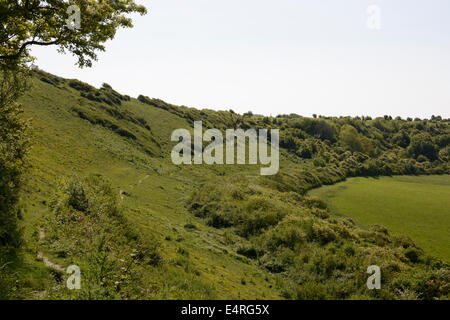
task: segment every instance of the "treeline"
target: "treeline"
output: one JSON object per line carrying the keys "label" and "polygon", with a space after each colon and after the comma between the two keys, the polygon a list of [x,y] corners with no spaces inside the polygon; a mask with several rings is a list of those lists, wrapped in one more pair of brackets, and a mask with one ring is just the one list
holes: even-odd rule
{"label": "treeline", "polygon": [[[449,122],[440,120],[424,120],[411,122],[403,120],[393,120],[387,117],[369,120],[358,118],[343,118],[321,119],[303,118],[285,119],[281,124],[283,133],[282,145],[290,151],[303,158],[311,158],[321,150],[327,146],[339,152],[343,149],[348,151],[364,153],[370,157],[375,158],[381,155],[386,151],[400,148],[404,150],[404,157],[414,159],[421,162],[440,160],[448,160],[449,145],[450,137]],[[305,144],[306,139],[311,139]],[[325,146],[319,142],[324,142]]]}
{"label": "treeline", "polygon": [[[295,114],[272,117],[257,116],[250,112],[240,115],[231,110],[227,111],[200,110],[170,105],[158,99],[158,107],[169,111],[176,110],[176,114],[191,121],[202,121],[205,127],[224,130],[228,128],[280,129],[280,146],[284,158],[300,165],[292,166],[281,165],[280,174],[268,179],[280,190],[288,190],[304,192],[310,188],[343,180],[345,177],[414,174],[439,174],[450,173],[449,161],[450,157],[450,120],[435,115],[428,119],[403,119],[386,116],[373,119],[367,116],[359,117],[320,117],[307,118]],[[290,174],[282,174],[288,170]]]}
{"label": "treeline", "polygon": [[440,116],[432,116],[431,119],[407,118],[406,120],[399,117],[386,116],[373,119],[369,116],[355,117],[327,117],[314,115],[313,119],[294,114],[271,117],[255,115],[251,112],[240,115],[231,110],[227,111],[199,110],[182,106],[178,107],[157,99],[151,99],[140,95],[139,100],[154,107],[161,108],[173,113],[190,121],[202,121],[206,128],[216,128],[224,130],[228,128],[256,129],[263,128],[280,128],[280,146],[290,154],[305,160],[311,159],[315,167],[337,166],[344,170],[343,175],[348,176],[363,175],[367,176],[401,174],[440,174],[449,172],[448,162],[450,157],[450,119],[444,119]]}

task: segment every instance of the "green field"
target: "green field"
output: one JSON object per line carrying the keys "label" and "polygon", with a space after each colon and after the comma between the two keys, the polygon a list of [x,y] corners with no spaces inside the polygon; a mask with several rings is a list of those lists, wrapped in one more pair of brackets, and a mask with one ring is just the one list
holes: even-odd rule
{"label": "green field", "polygon": [[363,226],[378,224],[385,226],[393,233],[408,235],[420,246],[428,252],[446,260],[450,260],[450,175],[441,176],[406,176],[374,178],[351,178],[345,182],[312,190],[310,194],[318,197],[327,200],[333,213],[352,217],[359,224]]}

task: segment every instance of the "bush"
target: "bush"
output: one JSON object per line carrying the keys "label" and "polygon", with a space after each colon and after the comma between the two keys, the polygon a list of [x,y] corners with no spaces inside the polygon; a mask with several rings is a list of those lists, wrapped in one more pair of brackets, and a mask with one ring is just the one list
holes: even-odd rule
{"label": "bush", "polygon": [[436,160],[439,150],[433,142],[431,136],[427,133],[421,133],[412,137],[410,145],[407,150],[408,154],[416,158],[417,159],[421,155],[432,161]]}
{"label": "bush", "polygon": [[313,239],[319,242],[323,245],[333,241],[336,240],[336,234],[330,227],[323,225],[323,226],[315,224],[312,226],[313,232]]}
{"label": "bush", "polygon": [[250,235],[254,235],[258,233],[262,230],[274,225],[275,225],[282,219],[282,215],[278,213],[274,212],[264,212],[260,211],[258,212],[250,213],[241,223],[238,227],[241,235],[245,237],[249,237]]}
{"label": "bush", "polygon": [[82,82],[78,80],[70,80],[68,84],[68,85],[76,90],[88,93],[91,92],[95,92],[96,90],[94,87],[86,83]]}
{"label": "bush", "polygon": [[358,132],[353,126],[349,125],[345,125],[341,130],[340,135],[340,139],[352,152],[356,151],[360,152],[363,151],[363,146],[361,142],[360,136]]}
{"label": "bush", "polygon": [[329,297],[327,293],[326,285],[313,281],[309,281],[307,282],[297,286],[296,293],[296,299],[299,300],[324,300],[328,298]]}
{"label": "bush", "polygon": [[254,259],[259,258],[257,257],[263,253],[252,246],[241,246],[243,247],[239,247],[236,252],[251,259]]}
{"label": "bush", "polygon": [[279,246],[285,247],[290,249],[294,249],[297,245],[305,242],[307,237],[305,233],[296,225],[281,224],[271,230],[265,235],[266,239],[266,245],[269,250],[275,251]]}
{"label": "bush", "polygon": [[354,256],[356,252],[353,246],[349,245],[347,245],[344,249],[344,253],[349,256]]}
{"label": "bush", "polygon": [[320,209],[327,210],[327,203],[323,200],[317,197],[306,197],[303,202],[304,205],[309,208],[316,208]]}
{"label": "bush", "polygon": [[197,228],[194,224],[190,223],[188,223],[184,225],[184,228],[187,229],[192,230],[196,230]]}
{"label": "bush", "polygon": [[215,228],[227,228],[232,226],[233,224],[233,220],[232,213],[228,212],[219,212],[215,211],[208,214],[207,224]]}
{"label": "bush", "polygon": [[75,180],[75,179],[70,181],[65,191],[68,197],[67,200],[67,204],[70,206],[74,209],[79,211],[86,212],[89,206],[88,200],[86,194],[86,192],[82,183],[80,180]]}
{"label": "bush", "polygon": [[410,247],[404,251],[404,254],[407,259],[413,263],[415,263],[419,262],[420,258],[420,252],[415,248]]}

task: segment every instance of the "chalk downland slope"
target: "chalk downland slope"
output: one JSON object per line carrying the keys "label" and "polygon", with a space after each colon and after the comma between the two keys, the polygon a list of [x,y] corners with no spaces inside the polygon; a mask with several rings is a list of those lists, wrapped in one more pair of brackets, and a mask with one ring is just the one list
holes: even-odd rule
{"label": "chalk downland slope", "polygon": [[[6,265],[4,274],[17,274],[16,278],[4,276],[3,282],[15,290],[0,290],[1,297],[30,299],[43,297],[62,299],[74,298],[91,299],[224,299],[345,299],[356,298],[415,299],[449,298],[449,269],[447,264],[424,251],[405,236],[391,234],[385,227],[358,225],[348,218],[331,215],[325,202],[305,195],[306,190],[325,184],[332,184],[352,176],[449,173],[449,121],[438,118],[427,121],[357,118],[306,118],[295,115],[284,115],[276,118],[222,111],[200,110],[174,105],[142,95],[135,99],[119,93],[106,84],[98,89],[77,80],[64,79],[41,71],[34,71],[31,89],[21,100],[26,116],[32,119],[32,148],[26,188],[23,197],[24,250],[16,262]],[[171,163],[170,152],[175,143],[170,141],[172,130],[179,128],[192,129],[194,120],[202,120],[204,128],[280,128],[281,168],[277,176],[259,176],[260,166],[243,165],[227,166],[214,165],[176,166]],[[35,256],[39,252],[57,266],[80,265],[83,277],[81,290],[70,291],[64,286],[67,276],[47,267]],[[382,290],[366,290],[367,267],[373,264],[379,265],[383,271]],[[41,229],[47,234],[40,242],[38,233]],[[2,257],[0,266],[8,262],[10,257]]]}

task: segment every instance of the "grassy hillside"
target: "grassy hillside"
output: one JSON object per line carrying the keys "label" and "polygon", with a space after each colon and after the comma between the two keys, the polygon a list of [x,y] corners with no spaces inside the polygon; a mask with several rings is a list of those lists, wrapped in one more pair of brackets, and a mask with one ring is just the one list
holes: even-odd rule
{"label": "grassy hillside", "polygon": [[408,176],[372,178],[352,178],[345,182],[312,190],[309,194],[317,197],[326,199],[331,209],[331,213],[352,217],[359,225],[368,226],[375,224],[381,224],[389,228],[393,232],[410,236],[415,242],[427,251],[450,262],[450,210],[450,176],[444,175],[442,176],[420,176],[414,177]]}
{"label": "grassy hillside", "polygon": [[[396,298],[449,298],[449,273],[447,264],[419,248],[409,239],[400,235],[391,235],[384,227],[357,225],[349,218],[331,216],[326,203],[304,195],[311,188],[344,180],[348,177],[411,174],[449,174],[449,121],[438,117],[431,120],[394,120],[390,118],[306,118],[295,115],[268,117],[224,111],[199,110],[170,104],[141,95],[136,99],[118,93],[105,83],[100,90],[77,80],[64,79],[35,70],[31,89],[21,100],[27,118],[32,118],[32,148],[23,205],[24,248],[18,257],[1,256],[0,266],[6,264],[2,271],[0,296],[8,298],[100,298],[148,299],[209,298],[257,299]],[[170,158],[172,130],[179,128],[193,128],[193,120],[202,120],[205,128],[280,128],[280,172],[274,176],[259,176],[259,166],[241,165],[218,165],[174,166]],[[57,270],[56,264],[63,269],[73,263],[82,268],[82,290],[68,291],[64,284],[66,276]],[[383,269],[382,291],[369,291],[366,287],[366,269],[373,263]]]}
{"label": "grassy hillside", "polygon": [[[159,251],[164,255],[164,263],[158,266],[145,268],[146,287],[156,287],[151,291],[123,297],[151,299],[149,298],[279,298],[274,277],[243,257],[237,255],[224,245],[223,234],[201,223],[184,209],[184,198],[193,188],[193,182],[216,177],[216,171],[199,172],[193,168],[180,168],[173,165],[168,157],[171,130],[189,126],[188,122],[162,109],[151,108],[136,101],[122,101],[119,109],[122,113],[130,115],[130,120],[121,115],[115,117],[103,109],[96,110],[97,104],[88,99],[80,97],[80,92],[70,87],[69,81],[44,75],[60,82],[49,84],[34,78],[32,91],[22,99],[26,117],[33,119],[33,148],[29,158],[32,165],[29,175],[29,182],[24,193],[24,214],[25,236],[29,250],[23,258],[27,268],[33,268],[33,283],[21,283],[18,287],[32,286],[18,297],[33,298],[32,293],[40,294],[45,290],[49,296],[70,297],[69,293],[52,292],[60,280],[52,275],[54,271],[44,272],[42,261],[34,261],[38,251],[43,251],[51,260],[65,267],[84,258],[82,253],[60,254],[61,247],[66,245],[61,237],[74,238],[70,231],[54,240],[47,237],[39,241],[39,229],[43,228],[48,236],[58,227],[54,221],[48,221],[53,212],[48,206],[65,180],[71,181],[73,176],[82,178],[90,174],[99,175],[110,181],[117,198],[118,206],[138,233],[154,237]],[[124,136],[108,127],[81,118],[75,108],[112,123],[136,135],[137,139]],[[81,246],[94,246],[99,239],[82,239],[86,236],[80,230]],[[135,123],[138,116],[145,119],[151,131]],[[130,252],[114,258],[119,262],[134,252]],[[246,284],[242,285],[242,279],[246,279]],[[184,227],[192,225],[196,228]]]}

